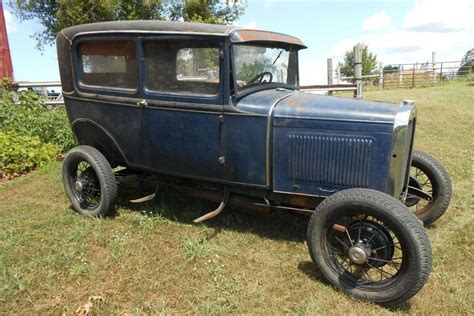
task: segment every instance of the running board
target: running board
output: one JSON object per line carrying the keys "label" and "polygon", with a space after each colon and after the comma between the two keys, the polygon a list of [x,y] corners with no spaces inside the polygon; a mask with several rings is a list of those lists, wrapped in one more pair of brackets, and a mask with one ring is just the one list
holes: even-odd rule
{"label": "running board", "polygon": [[225,207],[229,199],[230,194],[230,190],[227,186],[224,188],[224,192],[222,200],[219,206],[215,210],[208,213],[198,218],[193,220],[194,223],[198,223],[209,219],[215,217],[220,214]]}

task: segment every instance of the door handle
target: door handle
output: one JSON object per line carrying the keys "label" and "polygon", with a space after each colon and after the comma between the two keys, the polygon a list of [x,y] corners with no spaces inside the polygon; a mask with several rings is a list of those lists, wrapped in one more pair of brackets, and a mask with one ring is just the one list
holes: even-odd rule
{"label": "door handle", "polygon": [[140,101],[139,100],[136,104],[140,107],[144,107],[143,108],[148,106],[148,104],[146,100],[144,99]]}

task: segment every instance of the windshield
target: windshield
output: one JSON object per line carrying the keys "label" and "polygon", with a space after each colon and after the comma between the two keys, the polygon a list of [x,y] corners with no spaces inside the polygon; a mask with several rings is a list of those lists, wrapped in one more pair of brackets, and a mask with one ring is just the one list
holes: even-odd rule
{"label": "windshield", "polygon": [[272,88],[275,84],[285,86],[290,85],[294,86],[297,82],[297,75],[296,52],[285,48],[262,46],[238,45],[233,45],[233,49],[235,68],[235,72],[237,87],[239,91],[252,87],[262,87],[271,84]]}

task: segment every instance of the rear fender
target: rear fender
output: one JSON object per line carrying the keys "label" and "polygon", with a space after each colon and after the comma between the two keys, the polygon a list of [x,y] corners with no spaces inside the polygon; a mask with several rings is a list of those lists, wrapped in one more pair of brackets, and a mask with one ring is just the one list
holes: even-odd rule
{"label": "rear fender", "polygon": [[108,161],[117,164],[126,166],[129,164],[123,152],[118,143],[110,133],[97,123],[89,119],[80,118],[82,119],[76,119],[71,125],[73,132],[78,144],[92,146],[98,150],[106,157]]}

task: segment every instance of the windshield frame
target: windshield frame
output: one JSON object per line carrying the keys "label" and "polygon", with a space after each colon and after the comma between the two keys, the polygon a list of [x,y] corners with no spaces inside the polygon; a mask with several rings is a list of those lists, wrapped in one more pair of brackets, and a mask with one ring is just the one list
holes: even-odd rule
{"label": "windshield frame", "polygon": [[[232,80],[234,91],[233,96],[236,100],[255,92],[265,90],[271,89],[282,88],[290,90],[299,90],[299,67],[298,52],[301,48],[291,44],[283,42],[263,42],[253,41],[251,42],[232,43],[229,47],[230,54],[231,58],[231,66]],[[272,83],[258,84],[240,89],[237,84],[237,77],[235,60],[236,58],[234,48],[234,46],[257,46],[269,48],[273,48],[288,49],[289,55],[290,53],[289,59],[291,59],[291,54],[294,54],[294,60],[292,64],[295,69],[295,84],[291,84],[275,82]]]}

